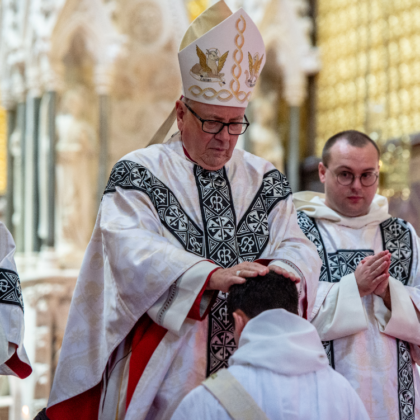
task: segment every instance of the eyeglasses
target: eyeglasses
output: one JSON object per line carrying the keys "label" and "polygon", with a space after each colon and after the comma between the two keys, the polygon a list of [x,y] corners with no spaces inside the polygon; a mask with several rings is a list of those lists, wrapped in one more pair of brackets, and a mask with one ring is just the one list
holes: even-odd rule
{"label": "eyeglasses", "polygon": [[207,133],[216,134],[220,133],[223,130],[224,126],[227,126],[229,134],[234,135],[239,135],[244,134],[250,124],[245,115],[244,114],[245,122],[240,123],[234,122],[226,123],[219,121],[211,120],[207,120],[203,119],[196,114],[186,103],[184,103],[187,108],[202,124],[202,130]]}
{"label": "eyeglasses", "polygon": [[356,178],[359,178],[362,186],[369,187],[374,185],[378,179],[379,175],[375,172],[366,172],[361,175],[357,177],[352,173],[348,171],[342,171],[336,174],[337,181],[340,185],[347,186],[352,184]]}

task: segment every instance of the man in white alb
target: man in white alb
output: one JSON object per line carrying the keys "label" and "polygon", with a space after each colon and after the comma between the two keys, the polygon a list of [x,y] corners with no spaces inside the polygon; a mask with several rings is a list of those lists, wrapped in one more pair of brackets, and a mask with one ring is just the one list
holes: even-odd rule
{"label": "man in white alb", "polygon": [[[269,162],[240,150],[234,150],[238,137],[249,126],[244,113],[254,85],[265,60],[264,44],[256,26],[242,9],[233,14],[221,0],[205,12],[190,26],[181,44],[179,58],[185,98],[176,102],[176,114],[179,131],[168,142],[132,152],[120,160],[113,169],[101,203],[95,228],[85,256],[73,298],[59,362],[46,413],[51,420],[73,420],[75,412],[80,420],[169,419],[182,398],[206,377],[227,364],[230,355],[236,347],[232,326],[228,319],[224,294],[232,284],[243,282],[245,277],[267,274],[271,269],[286,275],[298,284],[302,317],[313,310],[321,262],[315,248],[299,229],[288,182]],[[253,58],[252,77],[247,69],[251,65],[249,57]]]}
{"label": "man in white alb", "polygon": [[370,420],[360,399],[347,381],[330,367],[321,342],[315,328],[308,321],[297,316],[298,294],[295,286],[291,280],[271,271],[268,275],[247,279],[246,283],[234,285],[230,288],[227,304],[229,313],[233,318],[238,348],[229,361],[230,368],[220,370],[187,395],[178,407],[171,420],[187,420],[191,419],[210,420],[337,420]]}
{"label": "man in white alb", "polygon": [[319,165],[319,176],[325,187],[325,194],[306,192],[296,194],[294,201],[298,211],[299,224],[306,235],[316,246],[323,262],[316,304],[310,317],[320,336],[330,360],[330,364],[350,382],[364,403],[371,419],[411,420],[420,419],[419,376],[416,365],[420,360],[420,313],[420,279],[419,240],[413,228],[409,223],[388,214],[388,204],[386,198],[376,194],[379,171],[379,150],[374,142],[365,134],[355,131],[346,131],[333,136],[324,146],[322,161]]}

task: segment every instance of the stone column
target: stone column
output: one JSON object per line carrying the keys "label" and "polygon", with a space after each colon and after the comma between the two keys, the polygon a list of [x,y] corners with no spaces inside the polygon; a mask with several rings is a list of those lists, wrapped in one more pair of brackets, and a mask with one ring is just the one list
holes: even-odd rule
{"label": "stone column", "polygon": [[[56,207],[56,143],[57,139],[56,128],[56,105],[58,92],[62,91],[64,87],[62,77],[65,69],[60,64],[57,68],[53,69],[49,60],[44,56],[44,60],[41,64],[42,71],[40,75],[45,90],[43,98],[47,103],[46,115],[41,116],[47,120],[42,123],[42,135],[47,137],[47,146],[44,142],[46,138],[42,138],[43,142],[43,147],[48,146],[42,151],[47,154],[42,158],[47,171],[46,178],[40,177],[44,183],[42,192],[40,186],[40,200],[44,200],[40,204],[40,208],[45,214],[40,215],[43,219],[43,241],[39,255],[38,262],[38,270],[44,273],[54,271],[59,268],[57,257],[55,253]],[[40,172],[44,168],[39,168]]]}
{"label": "stone column", "polygon": [[56,114],[56,99],[57,95],[55,91],[50,91],[46,94],[49,95],[48,124],[49,141],[48,172],[48,230],[46,246],[51,249],[55,246],[55,191],[56,183],[55,162],[56,126],[55,128]]}
{"label": "stone column", "polygon": [[15,128],[16,120],[16,109],[11,107],[6,107],[4,103],[3,104],[7,111],[7,182],[6,201],[7,199],[6,208],[6,225],[13,237],[15,235],[13,223],[12,219],[13,213],[13,199],[14,201],[13,192],[14,185],[13,174],[13,156],[11,150],[11,137],[13,132]]}
{"label": "stone column", "polygon": [[290,183],[291,188],[294,193],[299,191],[300,185],[300,139],[300,106],[291,106],[289,109],[289,116],[290,114],[289,123],[289,146],[287,164],[287,176]]}
{"label": "stone column", "polygon": [[40,239],[38,235],[39,217],[39,133],[40,111],[41,95],[40,95],[33,98],[34,103],[33,114],[34,121],[33,130],[33,154],[32,158],[33,160],[33,181],[34,187],[32,192],[33,208],[33,223],[32,227],[33,241],[33,252],[39,252],[41,247],[41,243]]}
{"label": "stone column", "polygon": [[14,185],[15,191],[19,196],[14,196],[14,202],[20,202],[20,208],[17,210],[15,204],[13,207],[13,222],[15,229],[15,237],[17,252],[24,252],[24,237],[25,227],[24,225],[26,208],[25,203],[25,173],[26,149],[25,145],[26,131],[26,102],[24,101],[17,104],[17,120],[16,125],[20,139],[20,179],[15,180],[15,184],[17,183],[20,185]]}
{"label": "stone column", "polygon": [[105,94],[99,94],[99,158],[98,179],[97,202],[98,207],[99,207],[102,197],[104,191],[107,183],[108,173],[108,138],[109,104],[109,96]]}
{"label": "stone column", "polygon": [[25,175],[24,179],[25,191],[25,227],[24,250],[26,255],[26,259],[30,267],[35,252],[39,251],[40,245],[38,235],[39,201],[38,190],[38,143],[39,123],[40,91],[32,90],[28,94],[27,98],[26,115],[26,121],[25,150],[26,154],[25,159]]}
{"label": "stone column", "polygon": [[285,71],[284,78],[284,96],[289,106],[290,123],[289,128],[289,143],[287,165],[287,176],[291,186],[293,193],[298,192],[300,188],[300,109],[306,97],[307,77],[297,68],[290,67]]}
{"label": "stone column", "polygon": [[112,79],[111,69],[110,65],[98,65],[95,73],[96,91],[98,95],[99,103],[99,163],[98,174],[97,197],[97,206],[99,207],[108,179],[109,174],[108,171],[108,146],[109,124],[110,117],[109,116],[109,96]]}

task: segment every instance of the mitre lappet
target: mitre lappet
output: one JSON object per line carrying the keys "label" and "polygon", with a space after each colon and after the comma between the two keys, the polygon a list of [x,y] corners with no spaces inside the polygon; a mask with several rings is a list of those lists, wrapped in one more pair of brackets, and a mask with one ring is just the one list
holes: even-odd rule
{"label": "mitre lappet", "polygon": [[[183,37],[178,55],[184,96],[198,102],[214,105],[246,108],[250,100],[251,95],[266,60],[265,47],[262,37],[256,25],[245,11],[241,7],[237,12],[233,13],[223,0],[221,0],[206,10],[193,21]],[[152,139],[149,144],[161,143],[175,120],[176,113],[174,108],[170,115]]]}

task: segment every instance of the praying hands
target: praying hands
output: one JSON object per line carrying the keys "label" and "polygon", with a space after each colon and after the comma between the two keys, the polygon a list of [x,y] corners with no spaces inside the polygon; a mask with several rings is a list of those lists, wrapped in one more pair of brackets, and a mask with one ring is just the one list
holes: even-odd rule
{"label": "praying hands", "polygon": [[355,272],[356,281],[359,289],[360,296],[362,297],[372,293],[382,298],[386,306],[391,310],[391,304],[389,286],[389,269],[391,262],[391,255],[389,251],[383,251],[375,255],[366,257],[358,265]]}

